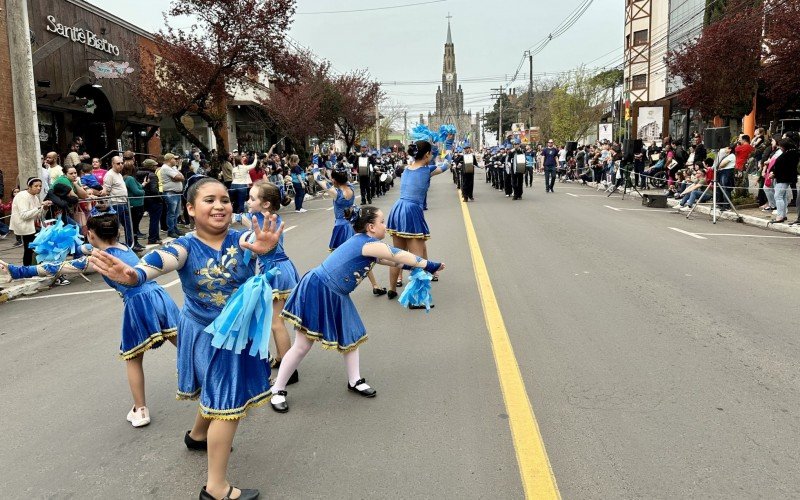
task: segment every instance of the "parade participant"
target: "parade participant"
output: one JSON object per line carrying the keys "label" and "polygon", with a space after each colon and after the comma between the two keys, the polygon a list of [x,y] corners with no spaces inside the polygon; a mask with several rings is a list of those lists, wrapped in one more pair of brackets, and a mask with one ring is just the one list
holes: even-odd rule
{"label": "parade participant", "polygon": [[[329,244],[329,251],[332,252],[355,234],[351,221],[357,208],[354,204],[355,198],[355,193],[352,186],[348,181],[348,172],[343,169],[334,169],[331,174],[331,183],[324,179],[321,175],[318,168],[312,170],[315,181],[333,197],[333,208],[335,219],[334,226]],[[379,286],[371,270],[367,275],[372,286],[373,294],[377,296],[385,295],[387,290]]]}
{"label": "parade participant", "polygon": [[[430,185],[431,177],[445,172],[449,167],[449,162],[445,161],[439,166],[433,163],[435,156],[432,143],[427,140],[417,140],[409,145],[407,152],[414,162],[404,169],[400,190],[400,197],[391,208],[387,221],[388,232],[393,237],[393,246],[417,255],[427,256],[426,240],[430,238],[430,232],[423,213],[424,201]],[[402,285],[401,270],[393,267],[390,271],[390,280],[388,298],[393,300],[397,295],[396,288]],[[453,141],[450,135],[447,141]]]}
{"label": "parade participant", "polygon": [[[358,179],[360,190],[361,204],[364,205],[372,203],[372,193],[370,187],[370,180],[375,164],[374,158],[368,155],[367,146],[362,144],[359,156],[355,158],[353,163],[355,168],[358,168]],[[367,163],[366,174],[363,166],[359,165],[365,162]]]}
{"label": "parade participant", "polygon": [[[123,317],[119,352],[120,358],[126,361],[128,380],[133,399],[133,406],[126,417],[133,427],[147,426],[151,421],[145,398],[145,380],[143,368],[143,355],[148,350],[160,347],[166,339],[176,345],[179,312],[177,306],[161,286],[154,281],[147,281],[138,286],[131,287],[122,285],[104,277],[107,284],[119,293],[123,301]],[[86,253],[90,252],[92,247],[118,258],[127,265],[136,265],[139,261],[138,255],[118,241],[119,223],[113,212],[102,213],[94,210],[87,223],[88,231],[87,237],[91,247],[87,245],[82,250]],[[14,266],[0,262],[0,268],[8,271],[14,279],[42,276],[59,276],[63,274],[92,272],[93,268],[85,256],[77,259],[60,263],[47,263],[34,266]]]}
{"label": "parade participant", "polygon": [[[461,188],[462,200],[465,202],[470,201],[474,201],[473,193],[474,187],[474,168],[479,168],[476,155],[473,154],[471,146],[469,144],[464,147],[464,153],[461,157],[462,161],[461,166]],[[464,164],[464,158],[467,154],[472,156],[472,171],[468,173],[465,169]]]}
{"label": "parade participant", "polygon": [[461,176],[462,172],[463,158],[462,149],[458,148],[453,156],[453,164],[451,169],[453,176],[453,180],[457,190],[462,190],[462,178]]}
{"label": "parade participant", "polygon": [[[507,193],[511,192],[513,200],[520,200],[522,196],[523,188],[524,173],[517,173],[516,160],[517,155],[526,156],[521,146],[518,146],[511,156],[510,167],[509,166],[510,173],[509,177],[510,187],[505,188]],[[525,169],[527,169],[527,160]]]}
{"label": "parade participant", "polygon": [[559,154],[559,150],[554,147],[554,143],[551,138],[547,143],[547,147],[542,150],[543,163],[545,175],[545,182],[546,192],[553,192],[553,190],[556,178],[557,162]]}
{"label": "parade participant", "polygon": [[[306,273],[288,300],[283,315],[294,324],[297,332],[295,343],[284,358],[275,381],[271,403],[274,410],[281,413],[288,411],[285,386],[289,376],[309,352],[315,341],[320,341],[323,348],[337,351],[343,354],[348,380],[347,389],[365,397],[375,397],[376,391],[361,377],[358,347],[367,340],[366,330],[349,295],[353,292],[370,269],[376,264],[408,269],[420,268],[431,273],[444,269],[444,264],[427,260],[381,242],[386,232],[386,225],[382,211],[372,206],[360,207],[354,226],[356,234],[339,247],[319,266]],[[424,165],[417,169],[427,170]]]}
{"label": "parade participant", "polygon": [[[148,253],[135,268],[103,251],[94,251],[89,260],[98,272],[121,284],[133,286],[173,271],[178,271],[185,299],[179,323],[180,341],[178,347],[178,399],[200,399],[199,411],[192,428],[183,438],[188,448],[208,451],[208,481],[199,494],[201,499],[232,498],[253,499],[259,496],[258,490],[238,490],[229,484],[226,474],[232,443],[239,421],[249,409],[267,402],[270,393],[268,360],[217,348],[211,345],[212,335],[203,331],[218,316],[229,297],[254,274],[254,263],[243,265],[245,249],[261,256],[279,245],[283,226],[276,223],[277,216],[273,215],[260,227],[254,223],[253,232],[230,229],[233,210],[227,190],[219,180],[203,177],[186,192],[190,215],[195,219],[195,231],[176,239],[162,248]],[[251,244],[248,240],[251,234],[256,235]]]}
{"label": "parade participant", "polygon": [[[295,266],[285,253],[284,246],[284,238],[281,234],[278,245],[272,250],[260,258],[257,265],[261,274],[277,268],[276,276],[272,279],[271,301],[273,311],[271,329],[277,352],[272,358],[272,368],[278,367],[283,357],[291,346],[291,340],[281,314],[286,300],[299,281],[299,275]],[[279,187],[265,180],[259,180],[250,188],[247,204],[249,217],[236,217],[247,229],[252,227],[252,217],[255,217],[258,224],[262,226],[271,213],[277,213],[281,207],[282,192]],[[288,383],[293,384],[300,380],[296,371]],[[276,220],[279,226],[282,222],[279,215]]]}

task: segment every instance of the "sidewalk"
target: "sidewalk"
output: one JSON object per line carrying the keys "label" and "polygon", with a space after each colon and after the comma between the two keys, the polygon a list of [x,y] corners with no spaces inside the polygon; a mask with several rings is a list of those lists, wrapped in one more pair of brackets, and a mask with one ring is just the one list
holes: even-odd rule
{"label": "sidewalk", "polygon": [[[774,224],[770,223],[772,216],[770,212],[764,212],[756,206],[752,208],[737,208],[738,213],[742,218],[742,222],[745,224],[763,228],[778,232],[800,236],[800,225],[791,226],[787,223]],[[717,209],[717,215],[718,219],[737,222],[737,214],[731,210],[725,210],[721,212]],[[694,217],[697,213],[706,216],[711,217],[711,208],[710,204],[699,204],[691,216]],[[659,189],[640,190],[642,194],[659,195],[663,195],[663,190]],[[793,222],[796,218],[795,208],[793,205],[789,210],[787,222]],[[670,208],[678,208],[680,200],[668,198],[667,203]],[[639,199],[639,195],[634,191],[629,191],[628,195],[632,194],[632,198]],[[595,184],[587,184],[585,188],[596,190]],[[617,196],[623,191],[619,190],[612,197]],[[572,183],[576,185],[582,185],[579,183]],[[600,192],[604,192],[601,188]]]}

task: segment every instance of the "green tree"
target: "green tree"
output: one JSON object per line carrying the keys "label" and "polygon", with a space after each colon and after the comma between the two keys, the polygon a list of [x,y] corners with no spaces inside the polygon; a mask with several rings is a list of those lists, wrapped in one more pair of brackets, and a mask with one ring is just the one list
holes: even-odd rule
{"label": "green tree", "polygon": [[[509,97],[506,93],[502,93],[494,105],[492,111],[486,112],[483,118],[485,130],[497,134],[500,117],[500,103],[502,99],[503,110],[502,119],[503,129],[504,133],[511,130],[512,123],[515,121],[517,114],[516,108],[512,107]],[[500,142],[503,142],[500,137]]]}

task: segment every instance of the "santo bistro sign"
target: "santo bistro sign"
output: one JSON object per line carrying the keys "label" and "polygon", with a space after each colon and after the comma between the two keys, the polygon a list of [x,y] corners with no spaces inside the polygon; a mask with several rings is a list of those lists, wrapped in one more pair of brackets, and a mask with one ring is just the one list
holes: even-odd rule
{"label": "santo bistro sign", "polygon": [[121,55],[119,47],[100,37],[90,30],[74,26],[66,26],[58,22],[53,15],[48,15],[46,30],[68,39],[74,42],[78,42],[101,51],[117,56]]}

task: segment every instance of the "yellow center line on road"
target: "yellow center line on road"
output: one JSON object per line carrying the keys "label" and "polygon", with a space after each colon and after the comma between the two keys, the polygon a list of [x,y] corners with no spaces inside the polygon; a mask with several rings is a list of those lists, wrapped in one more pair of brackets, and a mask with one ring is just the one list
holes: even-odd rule
{"label": "yellow center line on road", "polygon": [[500,385],[509,419],[509,423],[521,478],[526,498],[539,500],[546,499],[560,499],[560,493],[545,448],[539,428],[498,304],[470,215],[467,204],[460,200],[470,250],[486,323],[489,332]]}

